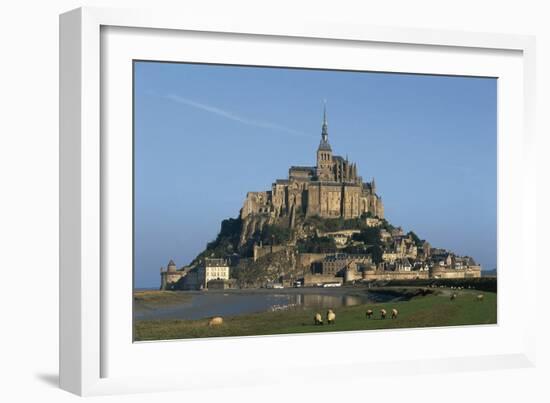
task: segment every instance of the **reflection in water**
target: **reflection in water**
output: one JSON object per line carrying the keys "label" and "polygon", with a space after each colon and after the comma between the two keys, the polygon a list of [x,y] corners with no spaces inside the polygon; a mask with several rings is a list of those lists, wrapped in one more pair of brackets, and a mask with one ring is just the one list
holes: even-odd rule
{"label": "reflection in water", "polygon": [[361,304],[367,302],[367,296],[363,297],[352,295],[332,295],[310,294],[299,294],[294,297],[299,297],[294,302],[305,307],[311,307],[334,308],[342,306],[352,306]]}
{"label": "reflection in water", "polygon": [[195,294],[190,302],[167,307],[154,307],[150,309],[141,309],[137,308],[134,314],[136,319],[200,319],[215,316],[232,316],[259,312],[306,308],[337,308],[343,306],[350,306],[362,304],[369,302],[368,295],[354,295],[319,293],[252,293],[243,292],[241,293],[211,293]]}

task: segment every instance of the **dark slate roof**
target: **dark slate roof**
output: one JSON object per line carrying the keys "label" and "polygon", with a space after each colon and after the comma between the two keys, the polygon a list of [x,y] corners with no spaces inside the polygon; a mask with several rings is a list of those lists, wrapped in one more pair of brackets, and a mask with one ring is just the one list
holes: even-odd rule
{"label": "dark slate roof", "polygon": [[175,266],[175,262],[171,259],[168,264],[168,268],[170,266]]}
{"label": "dark slate roof", "polygon": [[351,259],[369,259],[371,255],[365,254],[352,254],[342,253],[339,253],[335,254],[326,256],[323,260],[327,262],[332,261]]}
{"label": "dark slate roof", "polygon": [[324,261],[333,261],[347,259],[348,257],[348,255],[344,253],[340,254],[336,254],[327,256],[324,258]]}
{"label": "dark slate roof", "polygon": [[221,258],[205,258],[205,265],[208,267],[223,267],[228,265],[227,261],[225,259]]}
{"label": "dark slate roof", "polygon": [[331,147],[328,141],[321,140],[320,144],[318,149],[321,150],[328,151],[332,151]]}
{"label": "dark slate roof", "polygon": [[315,171],[315,167],[297,166],[291,166],[290,170],[293,171],[304,171],[313,172]]}
{"label": "dark slate roof", "polygon": [[[342,186],[342,183],[333,181],[315,181],[322,186],[335,186],[339,187]],[[346,186],[348,186],[347,184]]]}

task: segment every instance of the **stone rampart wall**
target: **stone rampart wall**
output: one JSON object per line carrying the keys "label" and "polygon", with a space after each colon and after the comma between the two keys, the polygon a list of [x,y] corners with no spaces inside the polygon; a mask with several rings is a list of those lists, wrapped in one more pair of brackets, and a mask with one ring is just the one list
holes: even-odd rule
{"label": "stone rampart wall", "polygon": [[425,279],[429,279],[429,271],[396,271],[392,272],[376,271],[367,271],[363,273],[362,279],[370,281],[371,280],[406,280]]}
{"label": "stone rampart wall", "polygon": [[304,275],[304,286],[314,286],[318,284],[331,283],[343,283],[343,278],[341,277],[336,277],[331,275],[313,274],[308,274]]}

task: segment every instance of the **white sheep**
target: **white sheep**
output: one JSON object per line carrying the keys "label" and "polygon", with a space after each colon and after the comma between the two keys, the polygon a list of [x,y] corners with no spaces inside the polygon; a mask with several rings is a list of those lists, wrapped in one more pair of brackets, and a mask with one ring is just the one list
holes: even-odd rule
{"label": "white sheep", "polygon": [[392,314],[391,318],[394,319],[396,319],[398,315],[398,310],[394,308],[392,310]]}
{"label": "white sheep", "polygon": [[223,324],[223,318],[218,316],[216,317],[214,317],[209,320],[208,325],[210,327],[215,326],[219,326]]}
{"label": "white sheep", "polygon": [[371,318],[373,314],[373,310],[369,309],[366,311],[366,315],[367,319],[370,319]]}
{"label": "white sheep", "polygon": [[481,301],[479,302],[483,301],[484,297],[484,295],[482,294],[478,294],[477,297],[477,301]]}
{"label": "white sheep", "polygon": [[332,309],[329,309],[327,312],[327,324],[334,324],[336,316]]}
{"label": "white sheep", "polygon": [[381,309],[380,312],[381,319],[385,319],[387,314],[387,311],[385,309]]}
{"label": "white sheep", "polygon": [[316,313],[314,317],[314,324],[317,325],[323,325],[323,321],[322,316],[320,313]]}

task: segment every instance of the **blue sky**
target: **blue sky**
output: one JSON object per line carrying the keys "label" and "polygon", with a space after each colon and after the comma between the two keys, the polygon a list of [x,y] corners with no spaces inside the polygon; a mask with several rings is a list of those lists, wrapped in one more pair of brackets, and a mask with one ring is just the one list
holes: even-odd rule
{"label": "blue sky", "polygon": [[238,215],[247,191],[269,190],[274,179],[286,178],[291,165],[315,165],[315,155],[321,132],[323,100],[327,102],[329,140],[335,154],[350,157],[365,181],[375,176],[378,192],[384,200],[386,218],[393,224],[414,231],[433,245],[473,257],[487,269],[496,268],[496,79],[438,76],[230,66],[143,62],[135,62],[135,157],[135,287],[159,287],[159,268],[173,258],[179,267],[190,262],[219,231],[221,220]]}

